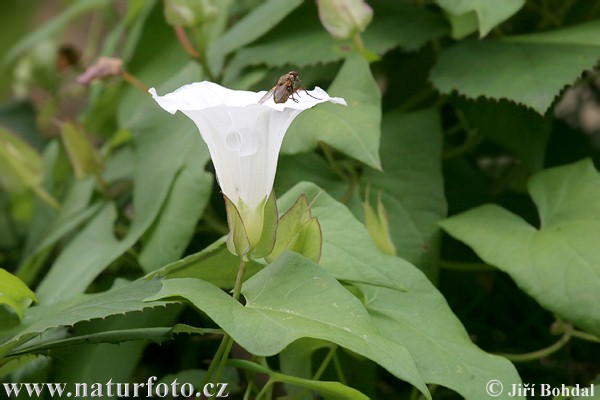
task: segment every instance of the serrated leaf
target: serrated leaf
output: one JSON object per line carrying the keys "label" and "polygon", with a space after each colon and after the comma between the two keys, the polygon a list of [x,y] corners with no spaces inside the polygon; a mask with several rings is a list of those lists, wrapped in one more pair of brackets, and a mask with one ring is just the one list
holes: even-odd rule
{"label": "serrated leaf", "polygon": [[152,304],[142,302],[140,300],[156,293],[161,285],[157,280],[145,280],[141,279],[102,293],[90,295],[83,295],[78,298],[48,306],[42,305],[29,308],[25,313],[22,323],[18,326],[4,333],[0,340],[0,356],[4,355],[12,348],[34,338],[48,330],[54,328],[71,326],[79,322],[91,320],[134,311],[141,311],[149,307],[163,306],[167,303],[161,302]]}
{"label": "serrated leaf", "polygon": [[296,186],[279,199],[281,207],[287,206],[302,192],[312,201],[311,212],[319,219],[324,239],[320,264],[340,280],[354,282],[362,291],[367,309],[375,326],[388,337],[407,348],[415,360],[418,368],[426,382],[439,384],[452,389],[468,399],[479,400],[486,397],[485,384],[493,377],[508,385],[521,381],[513,365],[504,358],[485,353],[473,344],[464,328],[450,309],[444,297],[418,269],[402,259],[385,255],[376,248],[364,226],[356,220],[348,209],[313,184],[305,183]]}
{"label": "serrated leaf", "polygon": [[480,37],[484,37],[495,27],[519,11],[525,5],[525,0],[504,0],[499,2],[494,0],[436,0],[437,4],[451,14],[458,16],[472,12],[476,14],[479,24]]}
{"label": "serrated leaf", "polygon": [[449,93],[453,91],[470,98],[482,96],[494,99],[507,99],[534,109],[540,114],[544,114],[561,90],[566,86],[573,83],[585,70],[593,67],[598,61],[600,48],[583,43],[579,45],[543,42],[529,43],[521,37],[518,42],[507,39],[501,40],[464,41],[443,51],[437,63],[431,71],[431,79],[436,88],[443,93]]}
{"label": "serrated leaf", "polygon": [[[379,148],[381,113],[381,93],[372,75],[367,62],[361,56],[355,55],[348,58],[345,62],[328,91],[330,95],[344,98],[349,103],[347,107],[331,104],[322,104],[310,111],[299,115],[289,129],[282,146],[282,153],[296,153],[308,151],[314,149],[320,140],[325,142],[348,155],[376,169],[380,169]],[[352,85],[347,84],[351,81]]]}
{"label": "serrated leaf", "polygon": [[247,301],[245,307],[216,287],[198,279],[171,279],[164,281],[162,290],[147,301],[176,296],[186,298],[211,318],[239,344],[254,355],[269,356],[279,353],[289,344],[302,337],[310,337],[332,341],[378,363],[398,377],[414,385],[430,399],[429,393],[414,366],[411,357],[401,344],[390,342],[373,329],[369,317],[360,301],[352,295],[328,273],[316,264],[295,253],[286,253],[243,284],[242,292]]}
{"label": "serrated leaf", "polygon": [[600,337],[600,261],[597,245],[600,241],[600,178],[591,161],[585,160],[577,163],[544,171],[535,176],[528,185],[529,191],[538,209],[541,222],[541,228],[534,227],[518,216],[496,205],[485,205],[450,218],[440,223],[445,231],[473,248],[482,259],[508,273],[522,289],[535,299],[545,308]]}

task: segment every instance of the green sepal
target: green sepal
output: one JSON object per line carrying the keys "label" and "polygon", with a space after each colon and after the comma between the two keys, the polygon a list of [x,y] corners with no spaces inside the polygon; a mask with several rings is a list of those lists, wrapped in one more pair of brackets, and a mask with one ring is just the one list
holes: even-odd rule
{"label": "green sepal", "polygon": [[310,205],[306,196],[302,194],[284,215],[280,218],[276,238],[275,245],[271,254],[265,258],[269,263],[287,250],[295,251],[316,262],[320,259],[322,240],[322,236],[319,223],[316,218],[311,217]]}
{"label": "green sepal", "polygon": [[395,246],[392,240],[389,226],[387,213],[381,199],[381,195],[378,196],[377,207],[377,215],[369,202],[369,190],[367,189],[366,199],[363,203],[363,207],[365,218],[365,225],[370,235],[379,249],[386,254],[394,256],[397,254]]}
{"label": "green sepal", "polygon": [[233,254],[247,259],[247,254],[250,249],[250,244],[243,221],[234,203],[225,195],[224,195],[229,231],[227,238],[227,249]]}
{"label": "green sepal", "polygon": [[263,258],[271,254],[274,248],[277,234],[279,217],[275,194],[273,190],[264,204],[263,219],[263,226],[260,239],[254,248],[251,254],[252,258]]}
{"label": "green sepal", "polygon": [[288,249],[294,251],[315,262],[316,264],[320,260],[322,248],[322,233],[320,225],[316,217],[313,217],[301,227],[300,231],[292,241]]}
{"label": "green sepal", "polygon": [[37,297],[27,286],[24,282],[4,269],[0,268],[0,330],[9,328],[16,325],[23,317],[25,309],[30,306],[33,301],[38,302]]}

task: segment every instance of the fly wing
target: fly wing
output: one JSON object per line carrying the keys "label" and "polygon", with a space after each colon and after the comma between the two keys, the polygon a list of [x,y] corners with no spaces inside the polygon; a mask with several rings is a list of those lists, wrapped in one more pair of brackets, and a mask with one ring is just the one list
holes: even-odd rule
{"label": "fly wing", "polygon": [[285,103],[291,93],[290,92],[290,87],[287,85],[276,85],[275,89],[273,93],[273,98],[275,103]]}
{"label": "fly wing", "polygon": [[259,101],[258,104],[262,104],[270,98],[273,94],[278,85],[274,85]]}

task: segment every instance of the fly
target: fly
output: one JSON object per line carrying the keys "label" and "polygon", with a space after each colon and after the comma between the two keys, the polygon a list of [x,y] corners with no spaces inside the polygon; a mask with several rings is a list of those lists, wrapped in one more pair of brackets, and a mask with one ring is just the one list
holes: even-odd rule
{"label": "fly", "polygon": [[321,100],[311,95],[300,85],[301,81],[296,71],[291,71],[279,77],[277,84],[270,89],[257,103],[262,104],[272,96],[275,103],[279,104],[284,103],[291,97],[293,101],[298,102],[294,95],[300,89],[304,90],[307,95],[316,99]]}

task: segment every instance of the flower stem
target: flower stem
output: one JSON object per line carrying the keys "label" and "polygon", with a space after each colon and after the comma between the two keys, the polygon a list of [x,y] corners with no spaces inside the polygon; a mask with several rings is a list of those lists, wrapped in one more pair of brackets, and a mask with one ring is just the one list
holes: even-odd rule
{"label": "flower stem", "polygon": [[137,88],[145,94],[149,96],[150,96],[150,93],[148,92],[149,88],[137,78],[125,71],[121,71],[120,76],[135,87]]}
{"label": "flower stem", "polygon": [[[200,387],[202,387],[207,383],[211,381],[219,381],[230,352],[234,342],[229,334],[225,333],[205,376]],[[240,263],[233,291],[233,297],[237,302],[240,297],[244,274],[248,263],[242,257]]]}
{"label": "flower stem", "polygon": [[190,42],[187,36],[183,27],[179,26],[174,26],[174,29],[177,37],[182,46],[187,53],[192,57],[197,59],[199,58],[199,54],[198,52],[193,46]]}

